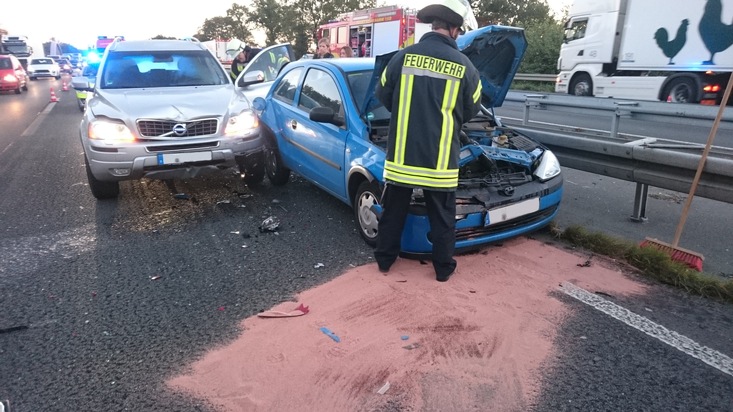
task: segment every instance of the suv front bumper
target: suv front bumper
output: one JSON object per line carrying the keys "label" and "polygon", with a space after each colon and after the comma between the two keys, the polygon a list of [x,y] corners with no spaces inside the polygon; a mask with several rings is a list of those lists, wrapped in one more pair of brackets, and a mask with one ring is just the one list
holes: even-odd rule
{"label": "suv front bumper", "polygon": [[85,139],[84,146],[90,169],[95,178],[101,181],[113,181],[136,180],[143,178],[160,179],[186,179],[232,167],[237,167],[237,158],[245,158],[262,153],[264,145],[258,130],[245,137],[208,139],[204,141],[195,140],[173,144],[166,142],[140,142],[111,146]]}

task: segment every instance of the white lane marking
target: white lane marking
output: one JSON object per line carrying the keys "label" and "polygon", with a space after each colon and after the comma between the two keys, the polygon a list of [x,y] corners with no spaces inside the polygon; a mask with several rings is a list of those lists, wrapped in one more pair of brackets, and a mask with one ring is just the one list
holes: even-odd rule
{"label": "white lane marking", "polygon": [[733,359],[715,350],[700,344],[685,336],[670,330],[646,318],[636,314],[597,295],[589,292],[568,282],[562,282],[560,288],[564,293],[622,322],[651,336],[733,377]]}
{"label": "white lane marking", "polygon": [[56,104],[52,103],[47,105],[45,109],[41,112],[31,124],[21,135],[21,137],[26,137],[33,134],[35,132],[51,110]]}
{"label": "white lane marking", "polygon": [[[10,142],[2,151],[1,153],[0,151],[0,154],[4,154],[13,144],[13,142]],[[2,410],[0,410],[0,412],[2,412]]]}

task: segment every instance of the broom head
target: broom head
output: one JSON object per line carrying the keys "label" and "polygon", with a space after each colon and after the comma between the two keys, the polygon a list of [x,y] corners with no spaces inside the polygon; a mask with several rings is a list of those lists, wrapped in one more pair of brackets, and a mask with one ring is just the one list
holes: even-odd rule
{"label": "broom head", "polygon": [[647,238],[640,243],[640,247],[652,247],[669,255],[673,261],[682,263],[694,270],[701,271],[704,259],[702,254],[681,248],[672,246],[672,245],[654,238]]}

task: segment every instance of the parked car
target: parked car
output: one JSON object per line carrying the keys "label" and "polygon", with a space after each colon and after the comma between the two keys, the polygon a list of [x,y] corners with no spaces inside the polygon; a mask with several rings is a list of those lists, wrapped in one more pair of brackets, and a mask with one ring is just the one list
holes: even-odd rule
{"label": "parked car", "polygon": [[39,78],[46,78],[51,77],[56,79],[60,79],[61,70],[58,64],[51,58],[47,57],[45,58],[35,58],[30,60],[27,67],[28,74],[31,80],[35,80]]}
{"label": "parked car", "polygon": [[25,70],[18,59],[12,55],[0,55],[0,91],[13,91],[17,94],[21,94],[21,90],[27,91],[29,78]]}
{"label": "parked car", "polygon": [[[91,84],[82,77],[72,78],[72,88],[93,93],[82,116],[80,131],[89,185],[92,193],[97,199],[114,198],[119,195],[119,182],[144,178],[159,179],[193,178],[207,172],[216,172],[237,166],[248,184],[260,183],[264,178],[263,145],[257,116],[241,89],[232,83],[226,70],[201,42],[184,40],[146,40],[142,41],[116,41],[109,45],[100,63],[95,84]],[[249,80],[245,78],[242,82],[246,87]]]}
{"label": "parked car", "polygon": [[73,69],[73,67],[69,59],[63,58],[61,58],[57,60],[56,61],[59,66],[61,74],[62,73],[67,73],[71,74]]}
{"label": "parked car", "polygon": [[75,74],[71,81],[72,87],[73,89],[75,84],[79,85],[79,89],[75,88],[75,92],[79,109],[83,112],[86,107],[86,102],[93,92],[92,91],[96,82],[96,78],[99,67],[99,63],[91,64],[86,66],[80,71],[78,75]]}
{"label": "parked car", "polygon": [[[352,207],[358,231],[368,244],[376,245],[386,146],[390,119],[390,114],[374,95],[377,80],[393,53],[375,58],[298,60],[286,66],[265,98],[255,98],[255,108],[261,111],[262,128],[267,140],[266,157],[266,174],[274,185],[284,185],[293,171]],[[502,104],[526,48],[524,30],[510,27],[488,26],[459,37],[457,44],[480,71],[482,80],[482,112],[464,125],[462,130],[456,224],[457,250],[466,250],[533,231],[548,224],[557,213],[563,193],[563,178],[558,160],[552,152],[536,141],[502,124],[493,114],[493,108]],[[415,190],[402,241],[402,254],[429,254],[432,250],[427,212],[421,190]]]}

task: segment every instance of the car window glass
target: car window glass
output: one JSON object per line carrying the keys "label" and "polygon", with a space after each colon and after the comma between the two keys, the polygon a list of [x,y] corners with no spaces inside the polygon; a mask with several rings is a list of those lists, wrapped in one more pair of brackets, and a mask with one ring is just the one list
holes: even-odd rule
{"label": "car window glass", "polygon": [[0,69],[9,69],[11,68],[11,64],[10,59],[0,59]]}
{"label": "car window glass", "polygon": [[276,87],[274,94],[274,98],[284,102],[290,104],[294,101],[296,89],[298,84],[298,81],[302,72],[302,68],[298,68],[289,72],[281,79],[279,84]]}
{"label": "car window glass", "polygon": [[262,71],[265,81],[271,81],[275,79],[281,67],[291,61],[286,44],[281,46],[275,47],[259,52],[250,63],[245,70],[244,74],[246,74],[257,70]]}
{"label": "car window glass", "polygon": [[178,51],[174,52],[166,51],[128,52],[110,53],[105,61],[102,78],[102,88],[145,88],[220,85],[230,83],[227,75],[210,52],[201,50],[202,51]]}
{"label": "car window glass", "polygon": [[343,116],[343,103],[337,86],[333,78],[324,71],[319,69],[312,69],[307,72],[299,100],[299,108],[309,112],[316,107],[329,107],[340,116]]}
{"label": "car window glass", "polygon": [[[374,93],[368,90],[372,77],[373,70],[367,70],[369,71],[350,72],[347,77],[352,96],[356,105],[360,112],[362,112],[363,108],[368,92]],[[371,111],[370,119],[375,120],[384,120],[390,118],[390,113],[374,96],[370,106],[372,107]]]}

